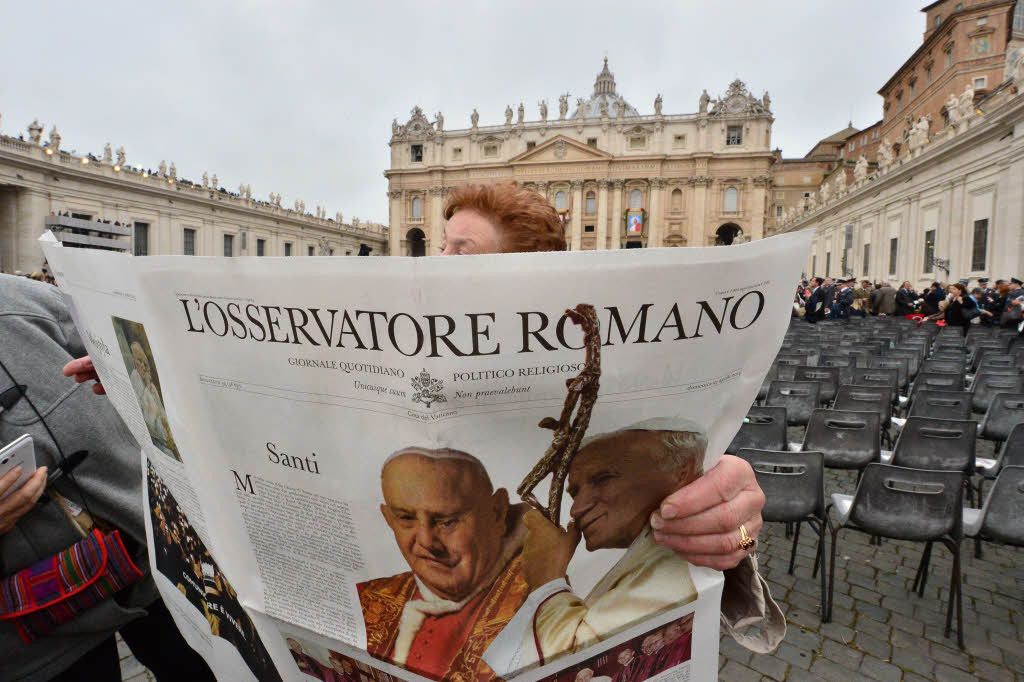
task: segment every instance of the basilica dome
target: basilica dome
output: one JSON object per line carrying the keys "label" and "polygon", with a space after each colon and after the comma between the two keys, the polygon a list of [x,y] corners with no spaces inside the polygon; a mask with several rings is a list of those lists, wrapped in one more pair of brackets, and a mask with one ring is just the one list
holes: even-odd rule
{"label": "basilica dome", "polygon": [[611,118],[617,117],[617,109],[620,98],[624,105],[623,117],[635,117],[640,115],[636,109],[618,95],[614,78],[608,67],[608,61],[606,56],[602,69],[595,80],[594,91],[590,99],[579,101],[576,111],[572,114],[573,118],[579,117],[582,108],[582,118],[602,118],[602,106],[607,108],[607,115]]}

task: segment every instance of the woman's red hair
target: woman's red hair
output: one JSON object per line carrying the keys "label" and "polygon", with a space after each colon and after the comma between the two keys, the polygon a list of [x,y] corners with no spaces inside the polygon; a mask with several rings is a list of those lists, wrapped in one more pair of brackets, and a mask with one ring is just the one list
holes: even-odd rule
{"label": "woman's red hair", "polygon": [[499,231],[500,253],[522,252],[563,251],[567,249],[564,229],[560,216],[546,199],[536,191],[517,185],[512,181],[492,184],[468,185],[455,188],[449,195],[444,208],[444,218],[449,221],[459,210],[472,210],[492,221]]}

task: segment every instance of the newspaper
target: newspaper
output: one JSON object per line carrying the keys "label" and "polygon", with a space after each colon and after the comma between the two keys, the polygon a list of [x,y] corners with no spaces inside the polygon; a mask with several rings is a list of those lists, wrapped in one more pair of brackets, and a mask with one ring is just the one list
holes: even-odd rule
{"label": "newspaper", "polygon": [[654,541],[648,519],[662,498],[714,467],[752,403],[788,325],[793,288],[810,241],[807,232],[730,247],[472,256],[453,258],[259,258],[133,257],[43,244],[51,269],[74,305],[74,316],[111,401],[141,444],[151,562],[159,589],[185,637],[222,680],[578,680],[582,682],[712,679],[717,675],[721,573],[689,564]]}

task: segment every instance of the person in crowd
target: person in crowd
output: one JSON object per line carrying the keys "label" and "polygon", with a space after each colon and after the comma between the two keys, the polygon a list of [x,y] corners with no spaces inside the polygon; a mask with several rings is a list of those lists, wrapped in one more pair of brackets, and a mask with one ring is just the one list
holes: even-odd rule
{"label": "person in crowd", "polygon": [[897,291],[885,281],[883,281],[880,288],[877,293],[877,299],[874,307],[878,315],[890,316],[896,314],[897,309],[896,302]]}
{"label": "person in crowd", "polygon": [[494,672],[479,658],[496,634],[505,626],[526,598],[528,588],[522,577],[520,554],[525,531],[521,522],[524,505],[510,505],[506,489],[495,490],[484,466],[475,456],[457,450],[409,447],[392,454],[382,468],[381,483],[384,502],[380,509],[411,571],[356,584],[366,626],[367,651],[375,657],[391,662],[431,679],[494,680]]}
{"label": "person in crowd", "polygon": [[286,643],[293,658],[299,670],[309,676],[324,680],[324,673],[319,662],[304,651],[300,642],[293,638],[286,638]]}
{"label": "person in crowd", "polygon": [[933,315],[939,311],[939,304],[945,297],[945,293],[939,282],[933,281],[924,297],[924,313],[927,315]]}
{"label": "person in crowd", "polygon": [[[589,437],[570,465],[566,489],[572,500],[569,529],[563,531],[534,509],[523,518],[527,529],[523,552],[523,574],[532,592],[522,608],[532,624],[533,635],[522,638],[535,644],[537,661],[547,662],[559,656],[586,648],[660,611],[692,601],[697,597],[687,562],[653,540],[659,525],[652,523],[651,513],[668,494],[701,477],[707,438],[700,427],[679,419],[655,418],[609,433]],[[590,552],[605,549],[626,549],[625,554],[586,596],[576,596],[566,579],[567,569],[581,537]]]}
{"label": "person in crowd", "polygon": [[812,290],[805,302],[805,311],[804,320],[809,323],[816,323],[824,318],[824,291],[823,287],[824,281],[821,277],[814,277],[812,280]]}
{"label": "person in crowd", "polygon": [[871,306],[871,294],[873,290],[870,280],[862,280],[859,286],[854,287],[854,307],[862,317],[872,313]]}
{"label": "person in crowd", "polygon": [[830,277],[825,277],[822,286],[822,296],[823,314],[830,317],[833,313],[833,306],[837,287],[834,279]]}
{"label": "person in crowd", "polygon": [[671,622],[667,625],[664,630],[659,671],[663,671],[690,660],[691,656],[692,625],[694,617],[688,616]]}
{"label": "person in crowd", "polygon": [[977,311],[980,324],[985,325],[989,325],[996,319],[993,312],[986,307],[992,303],[987,296],[985,289],[976,286],[971,292],[970,296],[973,301]]}
{"label": "person in crowd", "polygon": [[967,294],[965,286],[959,282],[950,285],[952,297],[945,309],[944,316],[947,327],[959,328],[965,336],[972,319],[978,316],[979,311],[974,298]]}
{"label": "person in crowd", "polygon": [[[121,681],[116,635],[118,631],[138,660],[148,667],[158,680],[214,680],[206,663],[184,641],[157,592],[148,563],[143,511],[139,447],[111,405],[79,387],[69,387],[56,370],[86,350],[57,289],[29,279],[2,275],[0,281],[0,358],[10,375],[0,369],[0,394],[11,397],[0,413],[0,443],[6,444],[26,433],[32,436],[39,470],[13,497],[21,504],[0,504],[0,575],[6,577],[64,550],[82,539],[55,498],[46,504],[26,504],[38,500],[47,473],[63,460],[58,448],[65,453],[86,449],[90,454],[73,472],[51,485],[51,498],[57,495],[91,511],[90,517],[118,530],[143,578],[112,598],[105,599],[32,644],[24,645],[11,622],[0,622],[0,680],[31,679]],[[12,389],[15,384],[26,385],[24,394]],[[29,404],[29,400],[45,419],[45,424]]]}
{"label": "person in crowd", "polygon": [[612,678],[613,682],[639,682],[637,674],[640,662],[635,652],[632,648],[626,648],[619,652],[616,661],[621,667]]}
{"label": "person in crowd", "polygon": [[835,295],[833,311],[833,319],[840,319],[845,320],[849,318],[855,298],[852,284],[854,280],[843,280],[838,283],[838,288]]}
{"label": "person in crowd", "polygon": [[911,315],[914,311],[915,302],[919,298],[909,281],[904,281],[900,289],[896,292],[895,299],[895,309],[893,314],[900,316]]}
{"label": "person in crowd", "polygon": [[[774,649],[785,635],[785,624],[764,580],[757,574],[757,566],[749,548],[742,548],[737,520],[755,540],[761,525],[761,512],[765,499],[750,465],[738,457],[723,454],[717,465],[691,484],[674,492],[664,499],[655,515],[662,527],[654,539],[691,563],[725,571],[726,582],[722,602],[722,625],[738,642],[755,651],[766,652]],[[441,255],[555,251],[564,251],[567,247],[564,228],[560,216],[543,196],[530,189],[509,182],[485,185],[464,185],[449,193],[443,213],[447,221]],[[93,392],[104,392],[89,357],[81,357],[65,366],[64,373],[80,382],[93,382]],[[750,633],[745,630],[751,624],[762,624],[763,631]]]}

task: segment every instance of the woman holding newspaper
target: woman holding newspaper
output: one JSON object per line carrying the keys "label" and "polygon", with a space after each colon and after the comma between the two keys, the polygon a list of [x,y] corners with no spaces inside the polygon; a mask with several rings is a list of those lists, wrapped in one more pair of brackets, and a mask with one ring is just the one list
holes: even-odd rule
{"label": "woman holding newspaper", "polygon": [[[743,645],[759,653],[773,650],[785,635],[785,620],[769,593],[767,585],[758,575],[755,560],[751,553],[762,524],[760,512],[765,501],[750,465],[738,458],[724,454],[717,465],[704,475],[665,497],[649,519],[654,542],[671,549],[690,563],[725,571],[726,579],[722,602],[722,625]],[[566,250],[565,230],[557,213],[539,193],[511,183],[460,187],[450,193],[444,214],[448,222],[440,255],[458,255]],[[93,392],[104,392],[88,356],[68,363],[63,373],[79,382],[94,381]],[[753,635],[738,630],[757,623],[763,628]]]}

